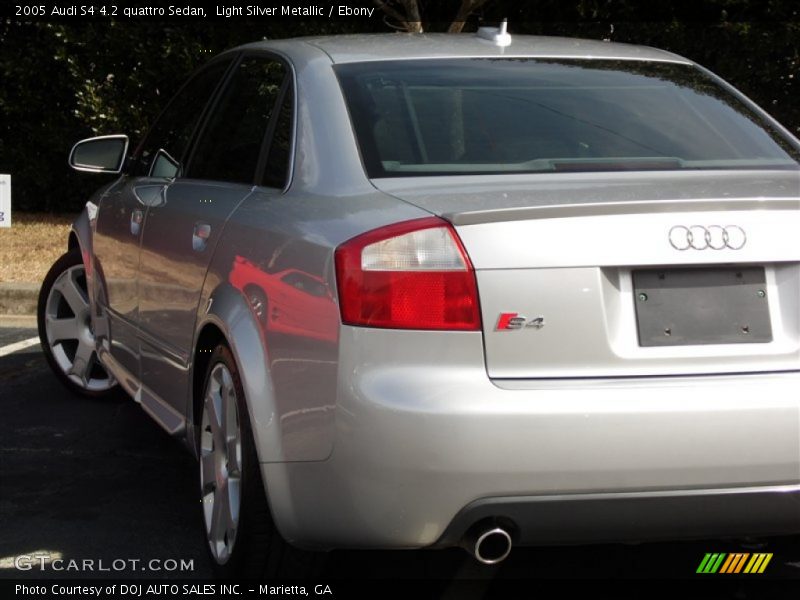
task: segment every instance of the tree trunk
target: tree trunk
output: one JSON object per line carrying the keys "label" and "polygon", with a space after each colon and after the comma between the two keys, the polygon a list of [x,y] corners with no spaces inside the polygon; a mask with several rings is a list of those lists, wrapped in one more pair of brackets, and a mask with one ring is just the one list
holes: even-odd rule
{"label": "tree trunk", "polygon": [[406,12],[406,27],[409,32],[416,33],[423,33],[423,28],[418,4],[418,0],[401,0]]}
{"label": "tree trunk", "polygon": [[[374,4],[396,23],[386,23],[391,27],[413,33],[420,33],[424,31],[419,4],[419,0],[373,0]],[[490,0],[462,0],[453,21],[448,28],[448,33],[458,33],[462,32],[468,18],[476,10]]]}
{"label": "tree trunk", "polygon": [[467,18],[477,9],[489,0],[462,0],[461,4],[457,12],[454,20],[450,25],[448,29],[448,33],[461,33],[466,23]]}

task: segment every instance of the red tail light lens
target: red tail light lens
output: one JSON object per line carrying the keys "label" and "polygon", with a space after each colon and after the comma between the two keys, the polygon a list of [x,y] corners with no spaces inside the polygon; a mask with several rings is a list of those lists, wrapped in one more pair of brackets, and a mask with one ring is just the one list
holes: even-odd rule
{"label": "red tail light lens", "polygon": [[361,235],[341,245],[335,254],[338,289],[342,319],[345,324],[384,328],[441,330],[480,330],[480,317],[476,282],[473,268],[457,234],[447,222],[434,216],[387,226]]}

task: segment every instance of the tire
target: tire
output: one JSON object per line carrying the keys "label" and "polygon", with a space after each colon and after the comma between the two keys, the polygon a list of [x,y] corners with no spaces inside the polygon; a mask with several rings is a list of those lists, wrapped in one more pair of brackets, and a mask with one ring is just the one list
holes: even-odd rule
{"label": "tire", "polygon": [[117,385],[115,380],[103,367],[97,358],[94,335],[92,327],[85,270],[79,250],[74,249],[61,256],[53,265],[45,277],[38,297],[37,320],[40,341],[48,364],[62,384],[75,394],[95,398],[107,397],[113,393]]}
{"label": "tire", "polygon": [[199,459],[199,484],[201,513],[205,543],[217,576],[223,578],[310,577],[321,564],[321,555],[294,549],[282,538],[273,521],[261,475],[241,380],[233,355],[226,345],[220,343],[212,352],[205,375],[202,395],[197,400],[196,448]]}

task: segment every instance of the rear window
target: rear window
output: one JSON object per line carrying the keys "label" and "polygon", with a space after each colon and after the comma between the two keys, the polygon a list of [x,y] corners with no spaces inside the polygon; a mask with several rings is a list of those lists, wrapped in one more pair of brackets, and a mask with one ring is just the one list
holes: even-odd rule
{"label": "rear window", "polygon": [[700,69],[689,65],[638,61],[473,58],[469,59],[382,61],[336,65],[365,166],[371,178],[434,175],[578,171],[762,168],[798,168],[798,148]]}

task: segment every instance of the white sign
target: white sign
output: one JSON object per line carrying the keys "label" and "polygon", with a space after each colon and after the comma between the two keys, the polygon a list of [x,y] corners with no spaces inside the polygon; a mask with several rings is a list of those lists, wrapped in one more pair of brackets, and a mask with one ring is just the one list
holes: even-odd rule
{"label": "white sign", "polygon": [[11,176],[7,174],[0,174],[0,227],[11,227]]}

